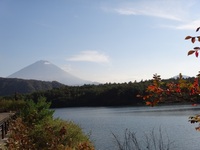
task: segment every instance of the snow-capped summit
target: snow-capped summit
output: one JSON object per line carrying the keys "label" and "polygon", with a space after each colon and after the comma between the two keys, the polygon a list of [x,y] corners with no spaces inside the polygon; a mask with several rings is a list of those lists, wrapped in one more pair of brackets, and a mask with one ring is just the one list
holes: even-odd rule
{"label": "snow-capped summit", "polygon": [[46,81],[57,81],[64,84],[69,85],[76,85],[91,84],[92,82],[81,79],[66,72],[57,66],[48,61],[44,60],[40,60],[10,75],[8,78],[15,78],[28,79],[32,79]]}

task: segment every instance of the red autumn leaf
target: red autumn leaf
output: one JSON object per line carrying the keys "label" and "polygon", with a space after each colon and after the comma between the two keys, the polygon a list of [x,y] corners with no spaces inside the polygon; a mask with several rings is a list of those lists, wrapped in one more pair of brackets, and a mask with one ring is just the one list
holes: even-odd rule
{"label": "red autumn leaf", "polygon": [[198,32],[200,28],[199,26],[196,30],[196,32]]}
{"label": "red autumn leaf", "polygon": [[181,93],[181,89],[179,88],[177,88],[176,91],[177,93]]}
{"label": "red autumn leaf", "polygon": [[190,95],[194,95],[195,94],[195,90],[193,88],[190,93]]}
{"label": "red autumn leaf", "polygon": [[194,47],[195,50],[200,49],[200,47]]}
{"label": "red autumn leaf", "polygon": [[149,85],[147,88],[147,90],[151,91],[155,90],[156,87],[153,85]]}
{"label": "red autumn leaf", "polygon": [[197,36],[199,43],[200,41],[200,36]]}
{"label": "red autumn leaf", "polygon": [[143,100],[146,100],[147,98],[147,96],[145,96],[144,95]]}
{"label": "red autumn leaf", "polygon": [[196,51],[194,50],[190,50],[188,53],[188,55],[190,55],[194,53]]}
{"label": "red autumn leaf", "polygon": [[198,131],[200,131],[200,127],[198,127],[194,128]]}
{"label": "red autumn leaf", "polygon": [[194,37],[193,38],[192,36],[191,41],[193,44],[196,40],[196,38]]}
{"label": "red autumn leaf", "polygon": [[195,51],[195,55],[197,58],[199,54],[198,51]]}
{"label": "red autumn leaf", "polygon": [[186,35],[185,40],[191,39],[193,37],[191,36],[187,36]]}
{"label": "red autumn leaf", "polygon": [[154,100],[153,102],[153,106],[157,105],[159,101],[160,100]]}
{"label": "red autumn leaf", "polygon": [[152,106],[152,102],[147,101],[146,104],[147,105],[148,105]]}

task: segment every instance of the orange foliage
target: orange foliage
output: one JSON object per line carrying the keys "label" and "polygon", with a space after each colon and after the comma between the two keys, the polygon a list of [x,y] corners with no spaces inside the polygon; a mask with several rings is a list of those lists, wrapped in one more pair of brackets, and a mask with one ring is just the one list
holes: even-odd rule
{"label": "orange foliage", "polygon": [[161,82],[161,80],[160,75],[158,79],[157,76],[159,75],[155,74],[154,73],[153,82],[153,83],[146,88],[146,94],[143,96],[139,96],[142,97],[144,101],[145,100],[146,105],[153,106],[157,105],[159,102],[163,102],[163,99],[170,96],[176,97],[181,100],[182,99],[183,101],[186,97],[188,102],[189,101],[193,102],[195,98],[196,95],[197,97],[200,93],[200,90],[198,82],[198,77],[194,79],[194,81],[193,83],[187,82],[187,81],[183,79],[181,73],[179,76],[178,83],[171,82],[165,84]]}
{"label": "orange foliage", "polygon": [[[173,95],[173,97],[178,97],[179,99],[183,99],[187,96],[187,100],[194,101],[195,97],[197,98],[200,94],[199,81],[198,79],[200,78],[200,71],[199,73],[193,82],[194,83],[187,82],[183,79],[181,73],[179,76],[179,82],[177,83],[172,83],[174,82],[168,83],[164,86],[161,86],[162,84],[161,80],[160,75],[154,74],[153,77],[153,81],[152,85],[149,85],[146,90],[146,95],[139,97],[143,97],[143,100],[145,100],[146,105],[152,106],[152,107],[156,105],[160,102],[162,102],[161,100],[163,97]],[[188,51],[188,55],[190,55],[195,54],[196,58],[197,56],[198,58],[199,54],[200,47],[194,47],[193,49]],[[200,36],[187,36],[186,35],[185,40],[191,40],[192,43],[195,43],[196,41],[200,42]],[[200,115],[198,115],[190,117],[189,122],[192,123],[200,123]],[[197,128],[196,126],[196,130],[200,131],[200,124]],[[196,30],[197,33],[200,29],[200,27],[199,26]],[[192,106],[197,106],[197,104],[192,104]]]}

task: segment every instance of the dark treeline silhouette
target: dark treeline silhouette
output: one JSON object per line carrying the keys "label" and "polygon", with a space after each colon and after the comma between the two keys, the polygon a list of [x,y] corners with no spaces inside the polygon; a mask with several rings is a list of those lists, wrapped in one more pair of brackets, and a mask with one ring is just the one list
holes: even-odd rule
{"label": "dark treeline silhouette", "polygon": [[63,87],[64,85],[60,83],[55,81],[51,82],[43,81],[33,80],[29,80],[14,78],[1,78],[0,76],[0,96],[4,96],[11,95],[14,93],[22,93],[20,94],[32,93],[38,91],[43,91],[50,90],[54,88],[56,88]]}
{"label": "dark treeline silhouette", "polygon": [[[27,94],[22,94],[16,93],[6,97],[2,97],[2,98],[7,99],[31,99],[35,101],[40,97],[44,97],[48,100],[47,101],[52,103],[51,107],[53,108],[68,107],[72,107],[95,106],[128,106],[145,105],[145,101],[136,95],[141,95],[145,94],[147,86],[151,84],[152,84],[153,80],[147,80],[143,81],[143,80],[139,82],[119,83],[110,83],[95,85],[72,86],[63,86],[55,88],[48,90],[39,91]],[[163,83],[172,82],[178,83],[178,79],[169,79],[167,80],[163,80],[162,79]],[[192,82],[195,78],[189,78],[185,80],[187,80]],[[169,98],[173,99],[173,96]]]}
{"label": "dark treeline silhouette", "polygon": [[134,83],[130,82],[128,83],[118,84],[112,83],[114,84],[108,83],[109,84],[94,85],[72,86],[67,86],[50,90],[43,92],[36,92],[26,96],[26,99],[30,99],[37,100],[39,96],[45,97],[48,99],[46,100],[52,102],[52,107],[68,107],[95,106],[115,106],[136,105],[142,104],[142,103],[141,99],[137,97],[138,94],[144,91],[145,85],[146,84],[138,83]]}

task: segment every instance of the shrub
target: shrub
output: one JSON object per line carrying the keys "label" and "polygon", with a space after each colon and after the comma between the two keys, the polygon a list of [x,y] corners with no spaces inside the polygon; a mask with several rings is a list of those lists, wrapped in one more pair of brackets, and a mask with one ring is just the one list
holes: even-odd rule
{"label": "shrub", "polygon": [[28,126],[23,122],[22,118],[18,117],[11,125],[10,131],[10,135],[7,142],[7,148],[10,149],[20,149],[18,150],[24,149],[28,149],[35,150],[39,149],[46,150],[56,150],[75,149],[79,150],[83,149],[94,150],[94,148],[88,137],[84,134],[83,133],[80,127],[75,124],[71,122],[67,122],[59,119],[50,120],[50,119],[43,123],[37,125],[36,124],[34,128]]}
{"label": "shrub", "polygon": [[90,142],[89,143],[89,138],[82,132],[81,128],[72,122],[67,122],[59,119],[55,119],[53,120],[49,120],[36,126],[35,126],[34,130],[31,131],[30,135],[32,138],[34,143],[36,143],[35,146],[38,149],[42,147],[44,150],[47,149],[60,149],[68,147],[69,148],[74,148],[78,147],[81,143],[87,143],[90,147],[92,150],[92,146]]}
{"label": "shrub", "polygon": [[28,149],[35,150],[35,145],[34,145],[32,140],[29,136],[29,132],[30,130],[23,121],[22,118],[18,118],[12,122],[10,126],[10,132],[9,137],[7,141],[6,146],[8,149],[15,150],[19,150],[24,149],[24,150]]}
{"label": "shrub", "polygon": [[20,116],[23,120],[24,122],[30,126],[33,126],[38,124],[50,118],[51,120],[53,117],[53,115],[54,111],[49,109],[51,104],[51,103],[46,102],[46,99],[43,97],[41,97],[41,99],[40,97],[36,103],[32,100],[30,100],[26,101],[26,105],[25,106],[20,112]]}
{"label": "shrub", "polygon": [[50,105],[44,98],[40,98],[36,104],[31,100],[27,101],[26,105],[21,111],[19,117],[11,123],[10,131],[10,135],[8,139],[7,144],[8,149],[14,149],[18,150],[25,149],[38,150],[36,149],[49,150],[95,150],[92,144],[89,140],[88,136],[83,133],[81,128],[77,125],[72,122],[64,121],[60,119],[53,119],[53,115],[54,111],[49,109]]}
{"label": "shrub", "polygon": [[2,99],[4,100],[0,100],[0,111],[19,111],[24,108],[24,107],[26,103],[24,100],[16,100],[18,101],[14,100],[6,100]]}

